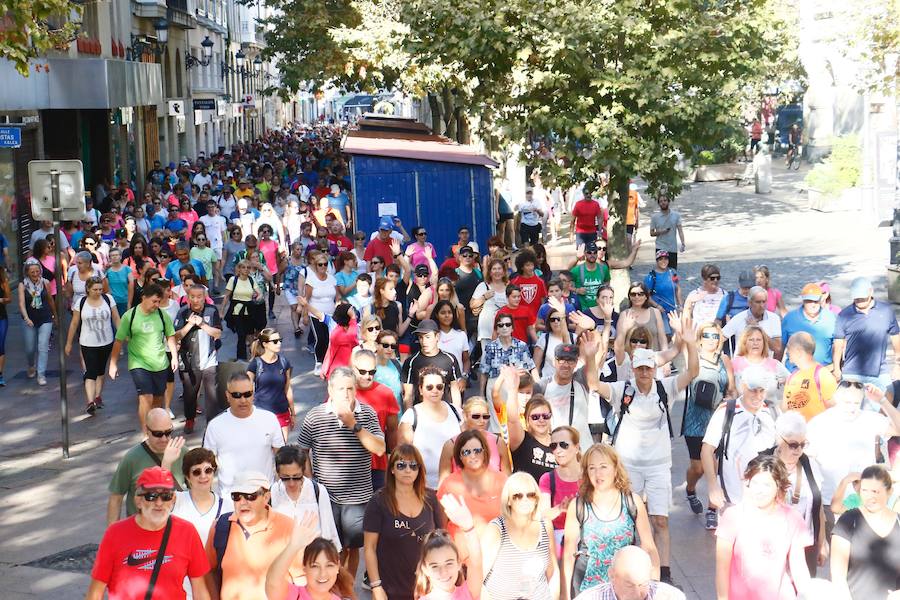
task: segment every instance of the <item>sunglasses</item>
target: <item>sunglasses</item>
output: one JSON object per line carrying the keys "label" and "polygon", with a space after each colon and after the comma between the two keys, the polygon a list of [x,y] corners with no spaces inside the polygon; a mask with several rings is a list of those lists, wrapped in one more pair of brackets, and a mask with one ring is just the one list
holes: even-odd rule
{"label": "sunglasses", "polygon": [[529,500],[536,501],[538,497],[538,494],[534,492],[530,492],[524,493],[517,492],[512,494],[511,497],[513,501],[520,501],[527,498]]}
{"label": "sunglasses", "polygon": [[147,492],[143,494],[138,495],[143,498],[149,502],[155,502],[158,498],[164,502],[170,502],[174,497],[174,493],[170,491],[166,491],[162,492]]}
{"label": "sunglasses", "polygon": [[175,429],[170,429],[162,431],[148,430],[153,437],[157,438],[170,437],[173,433]]}
{"label": "sunglasses", "polygon": [[199,468],[190,470],[190,475],[194,477],[198,477],[202,474],[209,475],[213,474],[216,470],[211,467],[207,467],[202,469]]}
{"label": "sunglasses", "polygon": [[548,319],[548,322],[553,323],[557,323],[561,321],[563,319],[560,317],[552,317]]}
{"label": "sunglasses", "polygon": [[711,281],[718,281],[722,278],[721,277],[720,275],[712,275],[707,278],[707,279]]}
{"label": "sunglasses", "polygon": [[267,340],[267,343],[274,343],[278,344],[282,343],[283,340],[280,338],[275,338],[277,339],[273,339]]}
{"label": "sunglasses", "polygon": [[850,387],[858,389],[863,389],[864,385],[860,382],[843,380],[839,382],[839,387]]}
{"label": "sunglasses", "polygon": [[423,387],[427,391],[432,391],[436,390],[438,391],[442,391],[444,390],[444,386],[443,382],[438,384],[428,384]]}
{"label": "sunglasses", "polygon": [[509,322],[503,322],[497,324],[497,328],[512,328],[513,324]]}
{"label": "sunglasses", "polygon": [[396,350],[399,348],[399,344],[390,344],[382,342],[381,345],[384,349]]}
{"label": "sunglasses", "polygon": [[379,264],[383,264],[383,261],[379,260],[374,260],[370,261],[370,264],[374,265]]}
{"label": "sunglasses", "polygon": [[641,297],[646,296],[646,293],[642,291],[637,291],[633,292],[629,292],[629,296],[634,297]]}
{"label": "sunglasses", "polygon": [[375,376],[376,373],[376,369],[368,370],[361,369],[357,368],[356,371],[361,375]]}
{"label": "sunglasses", "polygon": [[404,461],[400,460],[395,463],[394,466],[398,471],[410,470],[411,471],[418,471],[419,467],[418,463],[414,461]]}
{"label": "sunglasses", "polygon": [[460,450],[460,456],[467,457],[473,455],[479,455],[483,453],[483,448],[479,447],[478,448],[464,449]]}
{"label": "sunglasses", "polygon": [[249,391],[245,392],[228,392],[231,397],[235,399],[246,398],[251,398],[253,395],[253,391]]}
{"label": "sunglasses", "polygon": [[260,490],[252,493],[232,492],[231,495],[232,501],[236,503],[240,501],[242,498],[248,501],[252,502],[258,499],[264,492]]}
{"label": "sunglasses", "polygon": [[377,326],[370,326],[366,328],[368,332],[381,331],[381,327],[376,325]]}
{"label": "sunglasses", "polygon": [[328,263],[326,262],[319,262],[315,264],[318,267],[327,267]]}
{"label": "sunglasses", "polygon": [[279,476],[279,479],[284,482],[297,481],[301,481],[305,478],[301,475],[295,475],[291,476]]}
{"label": "sunglasses", "polygon": [[548,413],[533,413],[529,415],[529,419],[536,422],[540,420],[548,421],[552,419],[552,414]]}
{"label": "sunglasses", "polygon": [[632,345],[649,345],[649,341],[645,339],[640,339],[632,338],[630,341]]}
{"label": "sunglasses", "polygon": [[782,440],[787,446],[790,450],[795,451],[802,450],[808,447],[809,443],[808,441],[798,442],[788,442],[786,439],[782,438]]}
{"label": "sunglasses", "polygon": [[207,241],[207,238],[200,236],[202,237],[198,237],[194,238],[199,242],[203,241]]}
{"label": "sunglasses", "polygon": [[423,236],[427,235],[427,232],[419,232],[415,235],[418,237],[419,236]]}
{"label": "sunglasses", "polygon": [[486,421],[490,420],[490,414],[489,414],[474,413],[469,415],[469,419],[470,418],[474,420],[482,420]]}
{"label": "sunglasses", "polygon": [[718,333],[712,332],[706,332],[701,334],[701,337],[707,339],[711,339],[716,340],[720,339],[720,335]]}
{"label": "sunglasses", "polygon": [[86,247],[94,247],[96,246],[96,242],[90,241],[84,241],[83,244]]}
{"label": "sunglasses", "polygon": [[552,452],[558,447],[564,450],[569,449],[571,445],[570,442],[564,441],[558,442],[550,442],[549,447],[550,451]]}

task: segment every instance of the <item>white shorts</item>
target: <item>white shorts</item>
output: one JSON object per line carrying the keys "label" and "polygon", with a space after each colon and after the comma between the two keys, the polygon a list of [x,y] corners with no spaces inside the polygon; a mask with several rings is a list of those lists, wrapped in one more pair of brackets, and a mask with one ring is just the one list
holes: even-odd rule
{"label": "white shorts", "polygon": [[663,465],[648,467],[638,467],[626,465],[626,469],[631,483],[632,490],[640,496],[644,498],[649,515],[662,516],[668,516],[672,497],[672,477],[671,466]]}
{"label": "white shorts", "polygon": [[298,302],[298,296],[293,292],[283,288],[282,291],[285,298],[287,302],[290,306],[295,306]]}
{"label": "white shorts", "polygon": [[218,261],[222,260],[223,253],[223,249],[221,248],[214,248],[216,247],[212,248],[216,256]]}

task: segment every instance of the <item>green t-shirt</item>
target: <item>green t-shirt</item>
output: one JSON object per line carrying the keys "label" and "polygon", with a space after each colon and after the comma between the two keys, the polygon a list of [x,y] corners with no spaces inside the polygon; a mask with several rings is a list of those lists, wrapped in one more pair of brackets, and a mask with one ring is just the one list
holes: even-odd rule
{"label": "green t-shirt", "polygon": [[592,271],[586,268],[584,263],[575,266],[570,272],[573,277],[573,288],[585,287],[585,294],[579,294],[578,297],[581,309],[584,310],[596,306],[596,298],[598,289],[604,284],[610,282],[610,272],[607,264],[598,262],[595,269]]}
{"label": "green t-shirt", "polygon": [[207,279],[211,281],[214,273],[212,263],[218,259],[215,251],[208,247],[203,248],[195,246],[190,251],[190,258],[199,261],[203,266]]}
{"label": "green t-shirt", "polygon": [[[119,463],[108,488],[109,494],[126,495],[126,516],[131,516],[137,511],[134,499],[136,487],[136,482],[142,471],[147,468],[158,465],[140,444],[127,451]],[[185,484],[182,469],[182,461],[188,449],[184,447],[181,452],[181,456],[172,464],[172,473],[175,479],[184,490]]]}
{"label": "green t-shirt", "polygon": [[148,315],[143,313],[139,305],[127,311],[122,318],[116,334],[116,341],[128,341],[128,366],[129,370],[138,368],[153,372],[163,371],[170,367],[170,361],[166,354],[167,349],[165,338],[174,335],[174,327],[171,319],[166,312],[158,309]]}

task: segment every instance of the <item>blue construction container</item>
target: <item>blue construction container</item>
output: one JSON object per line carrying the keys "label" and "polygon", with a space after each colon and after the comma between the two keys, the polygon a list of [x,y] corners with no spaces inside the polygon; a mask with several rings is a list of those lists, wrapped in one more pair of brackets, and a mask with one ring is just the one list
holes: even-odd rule
{"label": "blue construction container", "polygon": [[399,217],[409,233],[417,225],[426,226],[429,240],[438,253],[438,265],[445,258],[451,245],[457,242],[457,230],[464,225],[469,227],[474,241],[484,250],[487,238],[494,234],[495,224],[493,204],[492,168],[499,164],[469,147],[450,142],[443,138],[424,133],[404,131],[386,131],[384,122],[380,121],[378,131],[351,131],[344,140],[343,151],[350,156],[350,174],[354,197],[353,211],[356,228],[371,233],[377,229],[381,215],[386,214]]}

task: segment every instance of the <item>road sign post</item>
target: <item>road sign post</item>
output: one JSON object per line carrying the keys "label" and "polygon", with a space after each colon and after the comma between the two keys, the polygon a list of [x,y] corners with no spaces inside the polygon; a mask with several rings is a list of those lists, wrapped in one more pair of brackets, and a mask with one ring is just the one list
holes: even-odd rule
{"label": "road sign post", "polygon": [[[62,271],[60,255],[60,225],[63,220],[81,220],[85,213],[83,175],[83,168],[80,160],[66,160],[64,161],[31,161],[28,165],[30,190],[32,190],[32,217],[37,220],[51,220],[53,224],[56,288],[60,293],[62,289]],[[55,305],[59,357],[60,387],[60,405],[63,458],[69,458],[69,436],[66,367],[64,344],[65,334],[61,292]]]}

